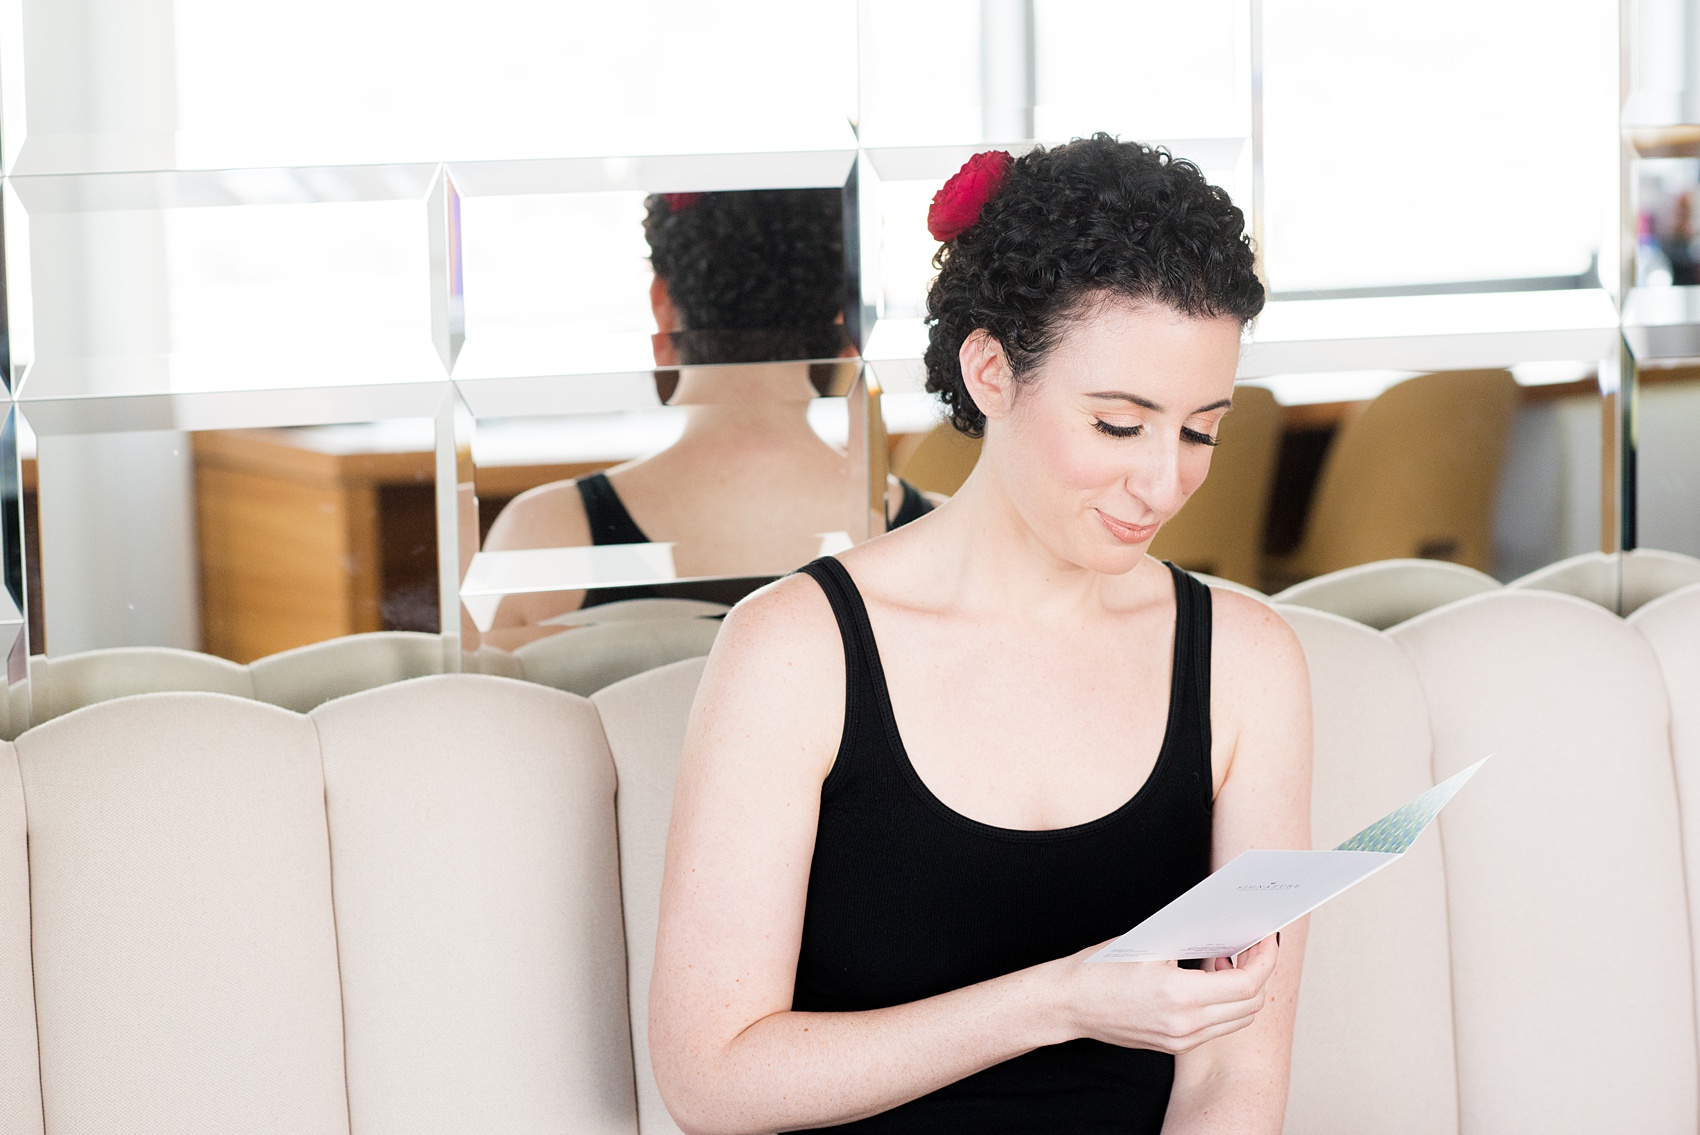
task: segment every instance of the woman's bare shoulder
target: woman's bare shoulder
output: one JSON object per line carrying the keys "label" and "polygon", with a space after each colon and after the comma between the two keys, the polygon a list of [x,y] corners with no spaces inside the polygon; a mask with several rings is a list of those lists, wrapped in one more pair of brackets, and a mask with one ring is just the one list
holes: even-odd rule
{"label": "woman's bare shoulder", "polygon": [[1231,589],[1212,588],[1212,673],[1213,687],[1236,702],[1245,701],[1252,710],[1271,701],[1308,697],[1308,670],[1303,650],[1293,629],[1270,604]]}
{"label": "woman's bare shoulder", "polygon": [[1269,603],[1234,589],[1212,586],[1213,642],[1254,663],[1299,650],[1298,640],[1291,627]]}
{"label": "woman's bare shoulder", "polygon": [[731,648],[740,650],[783,646],[808,651],[818,651],[824,643],[839,651],[837,621],[831,604],[818,581],[802,572],[795,572],[762,586],[737,603],[725,618],[722,631],[715,644],[718,650],[723,642]]}
{"label": "woman's bare shoulder", "polygon": [[496,517],[483,543],[483,549],[493,551],[582,546],[592,543],[591,535],[576,480],[565,480],[545,484],[525,491],[509,502]]}
{"label": "woman's bare shoulder", "polygon": [[813,754],[821,763],[814,771],[823,778],[836,752],[845,703],[845,662],[841,636],[829,601],[815,580],[794,574],[769,584],[742,600],[728,613],[707,662],[695,709],[694,738],[722,759],[756,773],[790,767],[798,751]]}

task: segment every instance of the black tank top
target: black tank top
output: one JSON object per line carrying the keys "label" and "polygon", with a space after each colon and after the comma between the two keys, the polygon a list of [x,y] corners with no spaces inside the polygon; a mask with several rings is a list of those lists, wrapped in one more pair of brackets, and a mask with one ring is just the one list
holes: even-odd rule
{"label": "black tank top", "polygon": [[[632,599],[665,597],[703,600],[730,606],[773,579],[772,575],[683,582],[670,584],[600,588],[586,592],[581,608]],[[595,545],[646,543],[651,542],[632,517],[605,474],[598,472],[576,479],[576,484]],[[903,490],[901,505],[890,526],[896,528],[930,512],[933,506],[920,492],[906,482],[900,482]]]}
{"label": "black tank top", "polygon": [[[1211,604],[1208,587],[1172,565],[1177,610],[1166,734],[1154,769],[1137,793],[1113,812],[1081,825],[1037,831],[997,828],[960,815],[935,797],[916,774],[899,736],[866,608],[848,572],[836,559],[822,558],[800,569],[818,582],[832,605],[844,642],[847,677],[844,729],[836,760],[823,785],[793,1000],[797,1011],[860,1011],[908,1003],[1067,955],[1126,932],[1209,873],[1212,802],[1209,699]],[[830,1130],[864,1133],[959,1132],[1160,1132],[1172,1084],[1173,1057],[1152,1051],[1077,1040],[1028,1052],[887,1112]]]}

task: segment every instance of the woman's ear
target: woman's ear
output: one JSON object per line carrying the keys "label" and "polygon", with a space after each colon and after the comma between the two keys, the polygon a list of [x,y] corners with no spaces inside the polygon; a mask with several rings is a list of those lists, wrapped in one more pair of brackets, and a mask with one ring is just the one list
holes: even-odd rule
{"label": "woman's ear", "polygon": [[652,349],[656,365],[663,368],[676,366],[678,362],[673,333],[680,330],[677,310],[672,301],[665,279],[655,274],[650,285],[649,296],[653,314],[657,327],[657,334],[652,337]]}
{"label": "woman's ear", "polygon": [[965,340],[959,352],[959,364],[967,392],[986,419],[1000,419],[1008,415],[1014,406],[1015,386],[1013,372],[1002,344],[986,329],[975,329]]}

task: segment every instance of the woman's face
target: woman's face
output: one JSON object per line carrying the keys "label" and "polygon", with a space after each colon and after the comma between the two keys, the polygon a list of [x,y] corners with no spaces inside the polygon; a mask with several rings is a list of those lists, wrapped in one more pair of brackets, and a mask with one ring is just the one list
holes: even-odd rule
{"label": "woman's face", "polygon": [[1235,317],[1194,319],[1161,305],[1106,302],[1064,330],[1050,354],[1012,392],[995,418],[988,414],[986,452],[1016,509],[1043,544],[1058,558],[1107,574],[1121,574],[1135,567],[1162,524],[1172,517],[1205,479],[1219,423],[1230,406],[1242,330]]}

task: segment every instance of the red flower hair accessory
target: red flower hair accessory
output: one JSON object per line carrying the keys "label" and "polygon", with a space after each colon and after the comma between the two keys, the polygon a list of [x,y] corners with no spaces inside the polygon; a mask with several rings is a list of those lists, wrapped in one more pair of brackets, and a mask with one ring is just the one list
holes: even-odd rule
{"label": "red flower hair accessory", "polygon": [[670,213],[676,213],[684,211],[694,206],[703,195],[701,192],[674,192],[660,194],[667,205]]}
{"label": "red flower hair accessory", "polygon": [[976,153],[957,171],[934,196],[928,215],[928,229],[933,238],[942,242],[949,241],[970,227],[977,221],[984,206],[1003,183],[1013,163],[1010,153],[1001,150]]}

